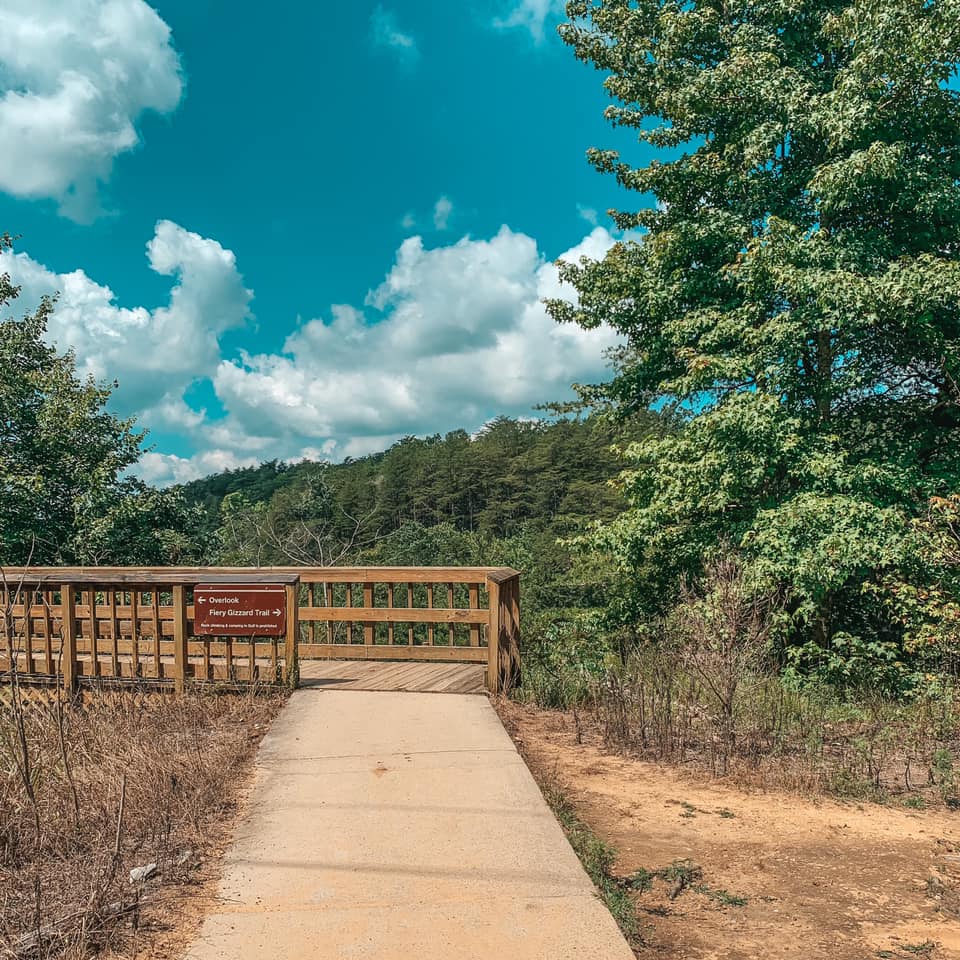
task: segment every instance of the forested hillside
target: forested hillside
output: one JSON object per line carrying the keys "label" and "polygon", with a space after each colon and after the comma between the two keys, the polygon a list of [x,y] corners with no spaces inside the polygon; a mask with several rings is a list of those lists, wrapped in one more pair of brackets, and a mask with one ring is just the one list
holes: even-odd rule
{"label": "forested hillside", "polygon": [[604,581],[595,564],[582,564],[566,542],[600,520],[613,520],[625,507],[615,483],[621,465],[614,444],[667,429],[668,420],[653,413],[625,425],[599,416],[530,421],[497,418],[472,437],[464,430],[423,438],[407,437],[385,452],[339,464],[307,462],[291,465],[275,462],[215,475],[182,487],[187,503],[202,513],[204,552],[211,561],[234,564],[513,564],[524,570],[526,601],[531,615],[544,608],[603,604]]}
{"label": "forested hillside", "polygon": [[[459,531],[489,536],[509,536],[528,522],[560,524],[613,517],[624,505],[610,482],[619,474],[620,463],[612,447],[626,438],[622,426],[596,418],[525,421],[498,418],[472,437],[464,430],[423,438],[407,437],[384,452],[338,464],[267,462],[258,467],[226,471],[182,486],[187,503],[202,507],[215,527],[223,503],[272,504],[274,514],[282,512],[321,484],[342,512],[360,520],[371,536],[383,536],[411,523],[427,527],[447,523]],[[653,413],[642,422],[651,427],[661,421]],[[630,431],[639,435],[644,427],[634,422]]]}

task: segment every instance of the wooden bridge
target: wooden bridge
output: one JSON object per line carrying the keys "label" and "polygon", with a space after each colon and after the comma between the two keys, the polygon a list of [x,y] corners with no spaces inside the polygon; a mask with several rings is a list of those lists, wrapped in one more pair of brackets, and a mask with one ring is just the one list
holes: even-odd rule
{"label": "wooden bridge", "polygon": [[[0,680],[9,679],[14,671],[24,680],[62,683],[69,691],[83,684],[110,682],[146,682],[183,689],[189,682],[299,684],[301,670],[318,680],[336,677],[336,671],[316,669],[318,664],[340,661],[481,665],[488,691],[502,692],[519,682],[520,575],[512,569],[483,567],[171,568],[96,567],[50,568],[0,568]],[[194,592],[198,587],[260,587],[269,585],[283,588],[283,632],[270,636],[212,636],[199,633]]]}

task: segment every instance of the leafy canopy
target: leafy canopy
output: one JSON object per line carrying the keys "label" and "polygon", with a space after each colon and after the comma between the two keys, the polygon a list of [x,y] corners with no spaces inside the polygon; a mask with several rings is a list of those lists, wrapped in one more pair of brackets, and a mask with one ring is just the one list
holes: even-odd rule
{"label": "leafy canopy", "polygon": [[572,0],[561,34],[577,56],[606,74],[609,122],[662,149],[662,158],[637,168],[611,150],[591,149],[589,161],[630,190],[656,199],[656,206],[614,214],[617,224],[640,238],[617,243],[602,261],[561,267],[579,301],[550,303],[554,318],[591,328],[606,321],[625,336],[612,382],[588,392],[588,398],[628,413],[662,403],[684,417],[683,430],[647,438],[628,449],[627,514],[597,534],[636,578],[635,608],[648,617],[664,610],[680,573],[698,569],[727,537],[745,554],[754,580],[788,596],[791,641],[816,657],[837,642],[868,657],[902,642],[903,626],[864,592],[915,558],[912,520],[931,498],[960,487],[960,100],[951,86],[960,52],[960,2],[945,0]]}
{"label": "leafy canopy", "polygon": [[[117,417],[106,410],[110,388],[77,378],[73,353],[60,354],[42,338],[56,301],[46,297],[33,314],[0,320],[0,563],[161,563],[196,557],[200,548],[190,534],[197,518],[178,495],[152,490],[123,472],[140,458],[143,434],[135,429],[134,421]],[[0,276],[0,313],[6,314],[20,291],[5,274]],[[10,236],[1,235],[0,250],[11,248]]]}

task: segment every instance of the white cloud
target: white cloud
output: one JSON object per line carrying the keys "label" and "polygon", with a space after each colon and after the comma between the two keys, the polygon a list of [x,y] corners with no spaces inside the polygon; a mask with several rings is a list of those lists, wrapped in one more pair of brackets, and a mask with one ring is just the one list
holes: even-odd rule
{"label": "white cloud", "polygon": [[370,19],[372,39],[374,46],[391,50],[404,62],[409,64],[418,61],[420,54],[416,38],[411,34],[400,29],[396,16],[393,12],[378,5],[373,12]]}
{"label": "white cloud", "polygon": [[[333,307],[331,319],[312,319],[288,338],[282,353],[246,356],[239,362],[222,361],[213,378],[216,390],[238,435],[272,436],[287,455],[322,441],[333,457],[355,456],[381,449],[402,435],[477,426],[494,414],[527,415],[540,402],[569,396],[571,381],[595,381],[606,374],[605,352],[618,341],[610,329],[587,331],[573,325],[557,325],[547,314],[541,299],[573,294],[561,286],[556,266],[544,261],[533,239],[504,227],[490,241],[465,238],[450,246],[427,249],[419,236],[405,240],[384,283],[367,297],[367,306],[384,314],[374,319],[348,304]],[[601,257],[614,240],[606,230],[597,228],[563,258]]]}
{"label": "white cloud", "polygon": [[182,393],[193,381],[214,369],[220,357],[219,337],[227,330],[242,325],[248,317],[252,292],[245,288],[232,252],[169,221],[160,221],[147,248],[148,263],[156,273],[175,278],[167,305],[152,310],[142,307],[127,308],[116,305],[113,290],[92,280],[82,269],[59,275],[23,253],[0,253],[0,272],[7,272],[23,289],[15,308],[33,307],[43,294],[61,294],[48,328],[48,339],[62,349],[75,348],[80,373],[100,379],[118,379],[121,385],[116,394],[117,406],[127,413],[155,407],[164,421],[184,417]]}
{"label": "white cloud", "polygon": [[[246,322],[251,298],[232,254],[216,242],[162,220],[146,250],[153,271],[174,278],[167,305],[155,308],[117,306],[113,292],[80,271],[58,274],[21,253],[0,255],[0,269],[24,287],[12,315],[34,305],[42,294],[63,291],[48,332],[61,349],[74,346],[80,372],[121,381],[112,405],[121,413],[137,413],[143,427],[181,436],[197,453],[189,457],[158,450],[145,455],[137,473],[152,483],[181,482],[223,469],[278,459],[359,457],[385,448],[400,437],[459,428],[475,429],[495,415],[529,416],[537,403],[568,397],[572,381],[595,381],[607,375],[605,353],[618,339],[608,327],[588,332],[575,325],[558,325],[547,315],[542,299],[574,294],[561,285],[556,265],[546,261],[533,238],[505,227],[488,240],[465,237],[449,245],[428,248],[419,235],[404,240],[383,282],[368,294],[364,306],[334,305],[328,318],[309,320],[289,335],[281,352],[222,356],[221,334]],[[211,381],[224,412],[212,416],[185,401],[189,387],[204,377]],[[598,226],[563,258],[602,257],[614,238]]]}
{"label": "white cloud", "polygon": [[539,43],[543,41],[545,37],[546,21],[555,17],[559,20],[563,16],[565,8],[564,0],[521,0],[515,2],[505,16],[499,17],[494,20],[494,26],[501,29],[520,28],[528,30],[535,42]]}
{"label": "white cloud", "polygon": [[147,483],[162,486],[166,486],[175,483],[183,483],[230,469],[256,466],[262,461],[255,457],[240,457],[231,451],[213,450],[206,451],[189,458],[153,452],[144,454],[133,472]]}
{"label": "white cloud", "polygon": [[453,203],[445,196],[441,196],[435,203],[433,214],[433,222],[436,229],[440,231],[444,231],[448,228],[449,220],[453,210]]}
{"label": "white cloud", "polygon": [[598,211],[594,208],[585,206],[579,203],[575,206],[579,216],[588,223],[593,226],[597,226],[599,222],[599,216]]}
{"label": "white cloud", "polygon": [[0,191],[27,198],[51,198],[59,200],[62,214],[84,220],[96,212],[97,183],[108,180],[115,157],[138,146],[137,119],[146,111],[169,113],[177,107],[183,91],[179,60],[172,46],[170,29],[145,0],[0,0],[0,141],[4,151],[0,166]]}

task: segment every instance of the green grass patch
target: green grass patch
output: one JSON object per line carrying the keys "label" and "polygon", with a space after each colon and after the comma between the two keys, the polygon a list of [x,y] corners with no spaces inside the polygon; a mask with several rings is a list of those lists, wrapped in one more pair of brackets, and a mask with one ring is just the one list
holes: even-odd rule
{"label": "green grass patch", "polygon": [[634,947],[643,943],[635,904],[628,888],[621,879],[614,874],[613,869],[617,854],[615,849],[600,839],[579,817],[573,807],[561,791],[555,788],[545,788],[544,796],[603,901],[629,943]]}

